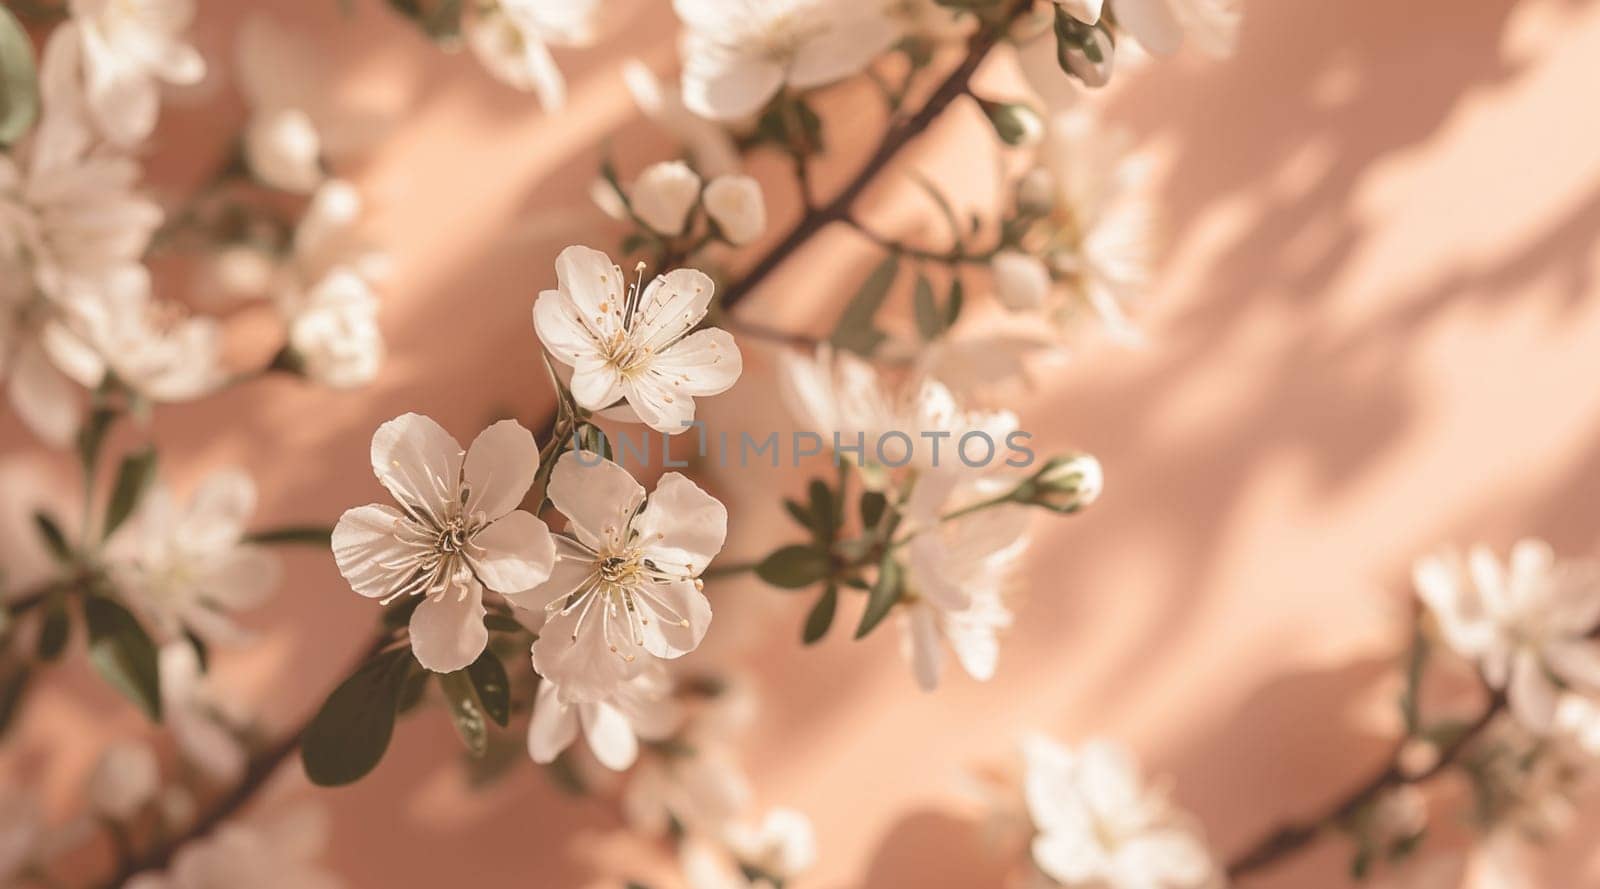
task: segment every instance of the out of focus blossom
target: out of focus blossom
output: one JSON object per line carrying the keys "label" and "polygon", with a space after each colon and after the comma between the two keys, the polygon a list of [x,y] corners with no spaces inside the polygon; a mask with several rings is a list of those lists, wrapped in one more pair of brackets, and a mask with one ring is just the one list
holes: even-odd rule
{"label": "out of focus blossom", "polygon": [[734,245],[744,245],[761,236],[767,225],[765,202],[760,183],[752,177],[743,175],[723,175],[712,180],[705,188],[703,199],[706,211],[724,238]]}
{"label": "out of focus blossom", "polygon": [[937,688],[942,674],[945,647],[949,646],[965,673],[983,682],[993,677],[998,657],[997,632],[1011,625],[1012,615],[1002,599],[1017,573],[1028,539],[1029,516],[1023,507],[1009,504],[992,507],[953,522],[942,517],[967,506],[1005,494],[1011,482],[950,471],[924,473],[919,476],[902,511],[911,533],[905,548],[906,588],[904,648],[919,685],[928,692]]}
{"label": "out of focus blossom", "polygon": [[195,84],[205,76],[206,64],[198,52],[187,43],[184,35],[195,13],[195,0],[70,0],[71,20],[55,33],[72,35],[80,44],[84,96],[92,116],[109,141],[129,147],[145,139],[155,129],[160,107],[160,84]]}
{"label": "out of focus blossom", "polygon": [[167,871],[142,873],[126,883],[126,889],[339,889],[345,884],[319,861],[328,844],[328,819],[321,810],[303,806],[259,823],[230,822],[178,849]]}
{"label": "out of focus blossom", "polygon": [[352,271],[339,267],[304,292],[291,290],[281,295],[279,305],[288,326],[288,343],[308,379],[335,388],[350,388],[369,383],[377,374],[385,354],[385,344],[377,323],[378,300],[367,281]]}
{"label": "out of focus blossom", "polygon": [[683,40],[683,98],[689,110],[717,120],[737,120],[757,113],[785,86],[802,90],[821,86],[860,72],[899,37],[893,23],[876,4],[857,0],[674,0],[674,8],[687,30]]}
{"label": "out of focus blossom", "polygon": [[735,823],[726,828],[725,837],[728,846],[744,869],[770,879],[775,885],[782,885],[808,871],[816,861],[816,847],[814,833],[810,819],[796,810],[781,807],[770,810],[758,824]]}
{"label": "out of focus blossom", "polygon": [[332,547],[340,572],[358,594],[386,602],[412,594],[425,597],[410,618],[410,642],[418,662],[431,671],[446,673],[466,668],[482,654],[488,642],[483,601],[484,587],[508,595],[527,591],[549,578],[555,556],[552,538],[543,522],[518,506],[533,482],[540,456],[532,434],[513,420],[501,421],[486,428],[465,452],[452,436],[431,419],[410,412],[380,425],[372,438],[371,459],[372,470],[401,507],[373,504],[346,510],[333,531]]}
{"label": "out of focus blossom", "polygon": [[582,47],[594,42],[602,0],[491,0],[487,2],[469,4],[464,28],[467,44],[485,67],[499,80],[518,89],[535,92],[546,111],[558,110],[566,103],[565,81],[550,52],[550,47]]}
{"label": "out of focus blossom", "polygon": [[682,433],[694,416],[695,398],[716,395],[732,387],[742,371],[742,357],[730,333],[718,328],[694,329],[710,307],[714,285],[708,275],[694,269],[674,269],[644,285],[630,285],[604,252],[574,245],[563,250],[555,262],[559,289],[540,292],[533,311],[534,326],[553,359],[572,368],[571,392],[580,407],[600,411],[622,400],[637,418],[655,430],[671,434]]}
{"label": "out of focus blossom", "polygon": [[80,355],[71,364],[76,381],[87,387],[97,386],[109,372],[126,387],[150,399],[167,402],[191,400],[213,392],[226,381],[221,363],[222,331],[216,318],[191,314],[182,305],[171,301],[158,301],[152,294],[149,274],[142,265],[129,265],[105,277],[98,287],[74,286],[58,300],[67,326],[94,350]]}
{"label": "out of focus blossom", "polygon": [[644,170],[635,181],[630,190],[629,199],[634,212],[643,223],[659,234],[673,236],[682,235],[690,213],[699,199],[701,180],[688,165],[680,161],[666,161],[654,164]]}
{"label": "out of focus blossom", "polygon": [[623,66],[624,80],[631,95],[643,114],[682,144],[699,174],[706,177],[715,177],[737,172],[742,166],[742,161],[733,139],[722,125],[689,110],[676,87],[663,84],[649,68],[637,60],[628,60]]}
{"label": "out of focus blossom", "polygon": [[722,547],[727,529],[727,512],[723,505],[679,473],[665,473],[645,506],[645,491],[621,466],[602,458],[590,463],[575,451],[563,454],[550,477],[548,495],[552,504],[567,517],[569,536],[559,537],[555,567],[546,583],[511,600],[515,606],[545,611],[547,617],[532,652],[535,670],[558,685],[562,696],[573,703],[609,700],[625,681],[640,674],[654,658],[675,659],[697,648],[710,625],[711,609],[698,578]]}
{"label": "out of focus blossom", "polygon": [[1164,793],[1144,785],[1127,750],[1111,741],[1093,740],[1071,750],[1048,738],[1035,735],[1023,740],[1026,806],[1036,832],[1031,844],[1033,864],[1060,886],[1084,889],[1199,889],[1219,885],[1217,867],[1189,817],[1174,808]]}
{"label": "out of focus blossom", "polygon": [[1562,684],[1590,694],[1600,693],[1600,642],[1590,635],[1600,623],[1600,570],[1590,563],[1558,563],[1547,543],[1526,539],[1513,546],[1508,564],[1503,565],[1487,548],[1476,547],[1465,557],[1449,552],[1420,559],[1413,572],[1418,595],[1433,614],[1446,643],[1458,654],[1476,663],[1490,687],[1505,690],[1513,714],[1529,730],[1548,733],[1554,723]]}
{"label": "out of focus blossom", "polygon": [[146,744],[135,742],[115,744],[103,752],[89,778],[86,796],[97,813],[103,817],[116,821],[128,821],[154,801],[160,789],[160,769],[155,754]]}
{"label": "out of focus blossom", "polygon": [[229,615],[260,606],[277,590],[283,571],[279,558],[264,546],[244,541],[246,525],[256,506],[256,488],[250,477],[238,469],[216,471],[201,481],[186,503],[180,504],[163,482],[158,481],[143,497],[134,521],[119,535],[122,546],[112,568],[135,607],[154,623],[165,638],[175,639],[186,629],[218,641],[238,640],[240,632]]}
{"label": "out of focus blossom", "polygon": [[534,761],[543,764],[553,762],[578,736],[580,729],[590,750],[603,766],[620,771],[632,765],[638,756],[640,740],[664,740],[678,728],[683,715],[671,695],[671,682],[660,664],[652,664],[624,683],[606,700],[586,702],[565,701],[555,681],[543,679],[536,695],[528,737],[529,752]]}
{"label": "out of focus blossom", "polygon": [[165,644],[160,651],[160,687],[164,721],[185,760],[196,767],[210,780],[219,784],[229,784],[241,778],[246,767],[247,753],[235,730],[246,720],[238,699],[225,696],[212,688],[201,669],[199,658],[189,640],[179,640]]}

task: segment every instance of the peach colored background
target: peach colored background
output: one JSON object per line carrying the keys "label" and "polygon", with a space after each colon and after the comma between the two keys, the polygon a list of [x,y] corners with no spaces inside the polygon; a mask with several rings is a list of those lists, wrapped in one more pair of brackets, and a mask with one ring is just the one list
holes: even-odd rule
{"label": "peach colored background", "polygon": [[[1385,750],[1411,558],[1441,542],[1482,540],[1503,548],[1522,532],[1547,536],[1566,554],[1593,553],[1600,513],[1600,267],[1591,245],[1600,230],[1600,7],[1568,0],[1360,2],[1250,1],[1238,57],[1222,64],[1190,57],[1140,70],[1104,99],[1107,116],[1132,128],[1160,166],[1154,197],[1163,217],[1164,264],[1143,316],[1152,342],[1138,352],[1088,345],[1020,400],[1025,425],[1057,449],[1082,446],[1103,459],[1108,493],[1083,517],[1039,522],[1025,599],[991,684],[955,679],[935,696],[917,693],[889,632],[857,644],[838,631],[814,651],[796,642],[807,601],[743,582],[712,587],[717,616],[704,657],[739,657],[768,699],[745,758],[762,804],[794,804],[816,820],[822,862],[803,886],[994,886],[1001,869],[964,822],[963,772],[1008,761],[1018,732],[1037,727],[1069,740],[1100,732],[1126,739],[1200,817],[1223,854],[1236,851],[1281,817],[1313,810],[1372,768]],[[227,398],[163,409],[156,435],[179,486],[224,463],[248,467],[263,487],[262,524],[327,521],[379,492],[366,467],[367,440],[377,422],[409,409],[429,413],[465,439],[502,408],[531,420],[548,403],[527,312],[561,245],[616,242],[584,195],[604,139],[631,170],[665,150],[622,91],[616,63],[635,54],[666,71],[673,53],[665,2],[636,3],[600,49],[559,54],[572,83],[570,110],[554,117],[490,79],[469,57],[440,55],[372,1],[345,22],[331,0],[294,0],[270,7],[327,57],[329,94],[361,107],[397,109],[390,128],[351,172],[376,206],[371,230],[397,261],[381,315],[393,355],[377,385],[356,394],[315,391],[280,379],[251,385]],[[317,794],[336,814],[334,863],[353,887],[463,885],[565,887],[648,866],[603,808],[565,798],[531,767],[486,794],[466,790],[454,765],[457,745],[442,714],[409,719],[377,775],[351,789]],[[369,629],[375,607],[347,591],[325,553],[293,550],[283,594],[254,620],[263,643],[220,666],[280,726],[312,707]],[[0,766],[5,782],[28,781],[64,811],[106,740],[145,730],[131,711],[75,667],[32,703]],[[840,232],[797,257],[742,311],[771,324],[821,332],[873,256]],[[194,180],[243,113],[226,98],[175,98],[153,151],[156,182]],[[6,550],[25,544],[25,514],[71,476],[67,459],[43,457],[6,416],[0,470]],[[711,478],[735,517],[731,556],[756,555],[788,533],[774,495],[799,489],[798,476],[750,471]],[[976,113],[961,106],[909,155],[915,165],[950,183],[989,180]],[[772,352],[746,340],[746,379],[702,410],[714,429],[786,427],[770,393]],[[904,185],[875,190],[873,216],[885,230],[937,238],[938,225]],[[1341,886],[1344,851],[1331,842],[1256,884],[1283,887]],[[1597,885],[1591,822],[1556,850],[1544,886]],[[199,41],[219,70],[244,4],[203,3]],[[830,120],[877,120],[871,93],[845,88],[829,101]],[[838,122],[828,183],[853,166],[862,150]],[[793,218],[777,162],[755,164],[773,188],[776,219]],[[246,321],[239,349],[260,356],[267,326]],[[996,95],[1015,87],[1003,63],[983,74]],[[307,794],[293,775],[276,792]],[[6,561],[25,581],[29,556]]]}

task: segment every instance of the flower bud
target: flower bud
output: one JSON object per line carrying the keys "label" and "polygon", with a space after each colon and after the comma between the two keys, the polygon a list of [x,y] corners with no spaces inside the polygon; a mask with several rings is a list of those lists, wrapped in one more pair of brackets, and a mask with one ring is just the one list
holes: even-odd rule
{"label": "flower bud", "polygon": [[1114,42],[1108,29],[1102,24],[1086,25],[1058,8],[1055,23],[1055,33],[1057,41],[1057,60],[1061,68],[1090,87],[1100,87],[1108,83],[1112,72]]}
{"label": "flower bud", "polygon": [[1055,0],[1056,5],[1067,14],[1083,24],[1094,25],[1099,21],[1102,12],[1103,0]]}
{"label": "flower bud", "polygon": [[1084,453],[1051,458],[1041,470],[1017,488],[1013,496],[1018,502],[1038,506],[1065,514],[1074,513],[1091,504],[1100,494],[1103,484],[1101,466],[1095,457]]}
{"label": "flower bud", "polygon": [[1001,141],[1010,146],[1029,146],[1037,144],[1043,137],[1044,127],[1043,120],[1035,109],[1025,103],[1003,103],[980,99],[980,104]]}
{"label": "flower bud", "polygon": [[89,779],[87,794],[92,807],[104,817],[118,821],[128,821],[153,801],[160,788],[159,766],[154,753],[148,746],[141,743],[121,743],[108,748],[101,756]]}
{"label": "flower bud", "polygon": [[759,237],[765,230],[767,221],[763,194],[759,183],[749,175],[729,174],[715,178],[705,189],[703,199],[707,212],[724,238],[733,245],[743,245]]}
{"label": "flower bud", "polygon": [[321,153],[321,140],[310,117],[301,109],[285,108],[265,114],[258,114],[249,122],[244,135],[244,154],[251,172],[262,182],[271,187],[291,192],[305,194],[314,191],[324,177],[320,161]]}
{"label": "flower bud", "polygon": [[1040,259],[1018,250],[1010,249],[1000,251],[991,259],[991,266],[997,298],[1008,309],[1014,311],[1027,311],[1036,309],[1043,305],[1050,291],[1051,283],[1049,271]]}
{"label": "flower bud", "polygon": [[643,171],[633,185],[630,198],[635,215],[651,229],[662,235],[675,236],[683,233],[690,213],[700,195],[701,181],[698,175],[680,160],[654,164]]}

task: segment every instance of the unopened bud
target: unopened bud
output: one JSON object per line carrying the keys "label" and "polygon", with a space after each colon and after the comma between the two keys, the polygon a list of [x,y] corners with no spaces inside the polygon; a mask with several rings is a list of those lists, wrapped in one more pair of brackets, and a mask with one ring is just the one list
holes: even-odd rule
{"label": "unopened bud", "polygon": [[1019,212],[1040,217],[1049,214],[1054,207],[1056,182],[1051,172],[1043,167],[1035,167],[1020,178],[1016,185],[1016,201]]}
{"label": "unopened bud", "polygon": [[1097,499],[1103,487],[1103,479],[1101,467],[1097,459],[1088,453],[1053,457],[1035,475],[1018,487],[1013,497],[1020,502],[1041,507],[1065,514],[1076,513]]}
{"label": "unopened bud", "polygon": [[1032,107],[1023,103],[1003,103],[980,99],[980,104],[1001,141],[1010,146],[1029,146],[1037,144],[1043,137],[1044,125],[1040,114]]}
{"label": "unopened bud", "polygon": [[1087,25],[1058,8],[1055,20],[1055,33],[1057,41],[1057,60],[1062,69],[1090,87],[1101,87],[1110,81],[1114,52],[1114,42],[1109,30],[1103,24]]}

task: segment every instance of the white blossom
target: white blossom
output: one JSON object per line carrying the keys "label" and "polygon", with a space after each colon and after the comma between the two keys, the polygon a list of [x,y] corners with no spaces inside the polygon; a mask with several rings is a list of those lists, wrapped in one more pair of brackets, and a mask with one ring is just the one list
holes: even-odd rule
{"label": "white blossom", "polygon": [[136,876],[125,885],[125,889],[339,889],[345,884],[317,860],[327,851],[329,827],[326,813],[303,804],[262,822],[227,822],[205,836],[181,846],[165,873],[146,872]]}
{"label": "white blossom", "polygon": [[128,530],[118,533],[122,547],[112,567],[131,603],[152,621],[166,638],[174,638],[187,628],[207,637],[227,641],[240,635],[229,614],[261,606],[275,591],[283,574],[280,559],[264,546],[243,541],[247,523],[256,506],[256,487],[248,475],[235,469],[218,470],[201,481],[185,504],[180,505],[164,482],[158,480],[145,494]]}
{"label": "white blossom", "polygon": [[492,0],[488,2],[469,4],[464,29],[467,44],[493,76],[516,89],[535,92],[546,111],[558,110],[566,103],[565,81],[550,52],[550,47],[581,47],[594,43],[602,0]]}
{"label": "white blossom", "polygon": [[521,607],[543,610],[548,615],[532,651],[535,670],[559,686],[562,699],[576,703],[612,698],[623,681],[640,674],[654,658],[675,659],[697,648],[711,621],[711,610],[698,577],[722,547],[727,529],[726,507],[679,473],[665,473],[644,508],[645,491],[623,468],[610,461],[569,451],[561,457],[551,475],[548,493],[551,503],[567,517],[569,536],[559,537],[555,565],[548,582],[511,601]]}
{"label": "white blossom", "polygon": [[766,229],[767,219],[763,193],[759,182],[750,176],[734,174],[718,176],[706,186],[703,197],[706,212],[729,243],[737,246],[747,244],[761,236]]}
{"label": "white blossom", "polygon": [[110,141],[128,147],[145,139],[155,128],[160,106],[160,82],[183,85],[198,83],[206,72],[205,60],[182,37],[195,13],[195,0],[70,0],[71,21],[57,30],[72,33],[81,41],[81,61],[85,101],[97,125]]}
{"label": "white blossom", "polygon": [[1116,743],[1094,739],[1070,750],[1045,737],[1035,735],[1024,739],[1024,790],[1028,812],[1036,832],[1031,843],[1032,858],[1038,869],[1061,886],[1085,889],[1199,889],[1218,885],[1219,876],[1211,855],[1187,817],[1173,808],[1163,792],[1144,786],[1128,751]]}
{"label": "white blossom", "polygon": [[1115,16],[1118,26],[1133,37],[1146,51],[1158,56],[1171,55],[1187,39],[1203,52],[1214,57],[1227,57],[1233,52],[1242,15],[1240,0],[1106,0]]}
{"label": "white blossom", "polygon": [[288,327],[288,345],[300,360],[307,378],[330,387],[349,388],[369,383],[377,374],[385,353],[385,344],[377,323],[378,300],[367,281],[350,269],[341,268],[333,270],[307,292],[287,291],[280,299],[280,310],[284,313]]}
{"label": "white blossom", "polygon": [[243,133],[243,153],[252,175],[271,187],[295,193],[311,193],[324,180],[322,138],[305,96],[295,87],[306,72],[297,69],[311,63],[299,51],[293,40],[269,19],[257,13],[241,26],[236,52],[239,85],[251,112]]}
{"label": "white blossom", "polygon": [[219,322],[211,316],[191,315],[181,303],[155,300],[148,271],[141,265],[128,265],[104,277],[98,287],[71,287],[57,300],[68,327],[94,350],[73,365],[76,380],[85,387],[97,386],[109,371],[121,384],[153,400],[167,402],[191,400],[213,392],[227,380],[221,364],[222,332]]}
{"label": "white blossom", "polygon": [[964,671],[979,682],[992,679],[998,658],[997,632],[1011,626],[1012,614],[1003,601],[1028,542],[1029,515],[1024,507],[1012,504],[997,505],[949,522],[942,516],[1003,494],[1015,483],[992,476],[949,470],[919,474],[902,513],[912,533],[905,546],[904,650],[919,684],[927,692],[938,687],[947,644]]}
{"label": "white blossom", "polygon": [[689,110],[684,104],[681,93],[676,87],[664,85],[648,67],[638,60],[630,59],[623,64],[624,81],[636,104],[644,115],[676,139],[687,151],[696,169],[702,176],[715,177],[737,172],[743,166],[738,149],[732,138],[723,126]]}
{"label": "white blossom", "polygon": [[858,73],[899,37],[893,24],[878,4],[856,0],[674,0],[674,8],[687,29],[683,41],[683,98],[689,110],[719,120],[736,120],[757,113],[785,86],[802,90],[818,87]]}
{"label": "white blossom", "polygon": [[247,764],[247,751],[237,731],[246,720],[238,698],[225,696],[212,687],[203,672],[194,647],[185,639],[164,644],[159,653],[160,681],[163,721],[184,758],[210,780],[219,785],[231,785],[242,776]]}
{"label": "white blossom", "polygon": [[662,740],[670,736],[681,723],[682,713],[671,695],[671,683],[662,665],[652,663],[635,676],[621,683],[613,694],[606,699],[587,702],[564,700],[556,681],[543,679],[537,691],[528,736],[528,748],[533,761],[543,764],[552,762],[577,738],[580,728],[590,750],[602,765],[618,771],[630,768],[639,754],[639,740]]}
{"label": "white blossom", "polygon": [[634,829],[653,835],[667,835],[674,823],[690,832],[716,836],[749,805],[752,793],[748,780],[729,750],[717,744],[695,744],[686,754],[653,756],[640,761],[630,773],[622,798],[623,815]]}
{"label": "white blossom", "polygon": [[417,661],[429,670],[446,673],[468,667],[486,648],[484,587],[508,595],[530,590],[550,577],[555,556],[553,539],[542,521],[517,507],[533,483],[540,457],[532,434],[511,419],[486,427],[465,453],[453,437],[430,418],[409,412],[381,425],[374,434],[370,455],[374,473],[401,508],[372,504],[345,511],[333,532],[332,547],[340,572],[359,595],[388,602],[406,595],[426,596],[410,618],[410,639]]}
{"label": "white blossom", "polygon": [[598,250],[575,246],[564,249],[555,262],[559,289],[541,291],[533,310],[534,325],[553,359],[572,368],[571,392],[578,405],[590,410],[603,410],[622,400],[637,418],[653,429],[671,434],[682,432],[695,415],[694,398],[720,394],[738,381],[743,359],[730,334],[718,328],[694,329],[706,313],[713,295],[713,281],[699,270],[676,269],[654,279],[648,286],[628,286],[620,269]]}
{"label": "white blossom", "polygon": [[759,824],[751,825],[737,822],[729,826],[725,833],[727,845],[741,864],[782,884],[792,880],[811,868],[817,859],[814,833],[810,819],[800,811],[781,807],[769,811]]}
{"label": "white blossom", "polygon": [[76,378],[60,368],[67,367],[80,376],[85,363],[92,375],[102,365],[98,356],[63,324],[55,307],[37,291],[17,264],[0,260],[0,379],[4,380],[9,403],[29,430],[50,446],[61,448],[69,446],[80,425],[82,410]]}
{"label": "white blossom", "polygon": [[690,214],[699,198],[701,183],[699,176],[682,161],[665,161],[653,164],[642,172],[631,187],[629,198],[634,212],[642,222],[654,231],[662,235],[675,236],[683,233]]}
{"label": "white blossom", "polygon": [[1458,654],[1476,663],[1488,685],[1505,691],[1512,712],[1527,729],[1544,734],[1553,727],[1562,684],[1590,694],[1600,693],[1600,642],[1589,636],[1600,622],[1600,570],[1590,563],[1558,563],[1547,543],[1525,539],[1516,544],[1505,567],[1487,548],[1474,547],[1465,558],[1449,552],[1419,559],[1413,573],[1418,595],[1436,618],[1445,641]]}
{"label": "white blossom", "polygon": [[122,742],[114,745],[103,751],[88,779],[86,794],[91,805],[99,815],[115,821],[128,821],[154,801],[160,788],[160,769],[154,751],[147,745],[137,742]]}

